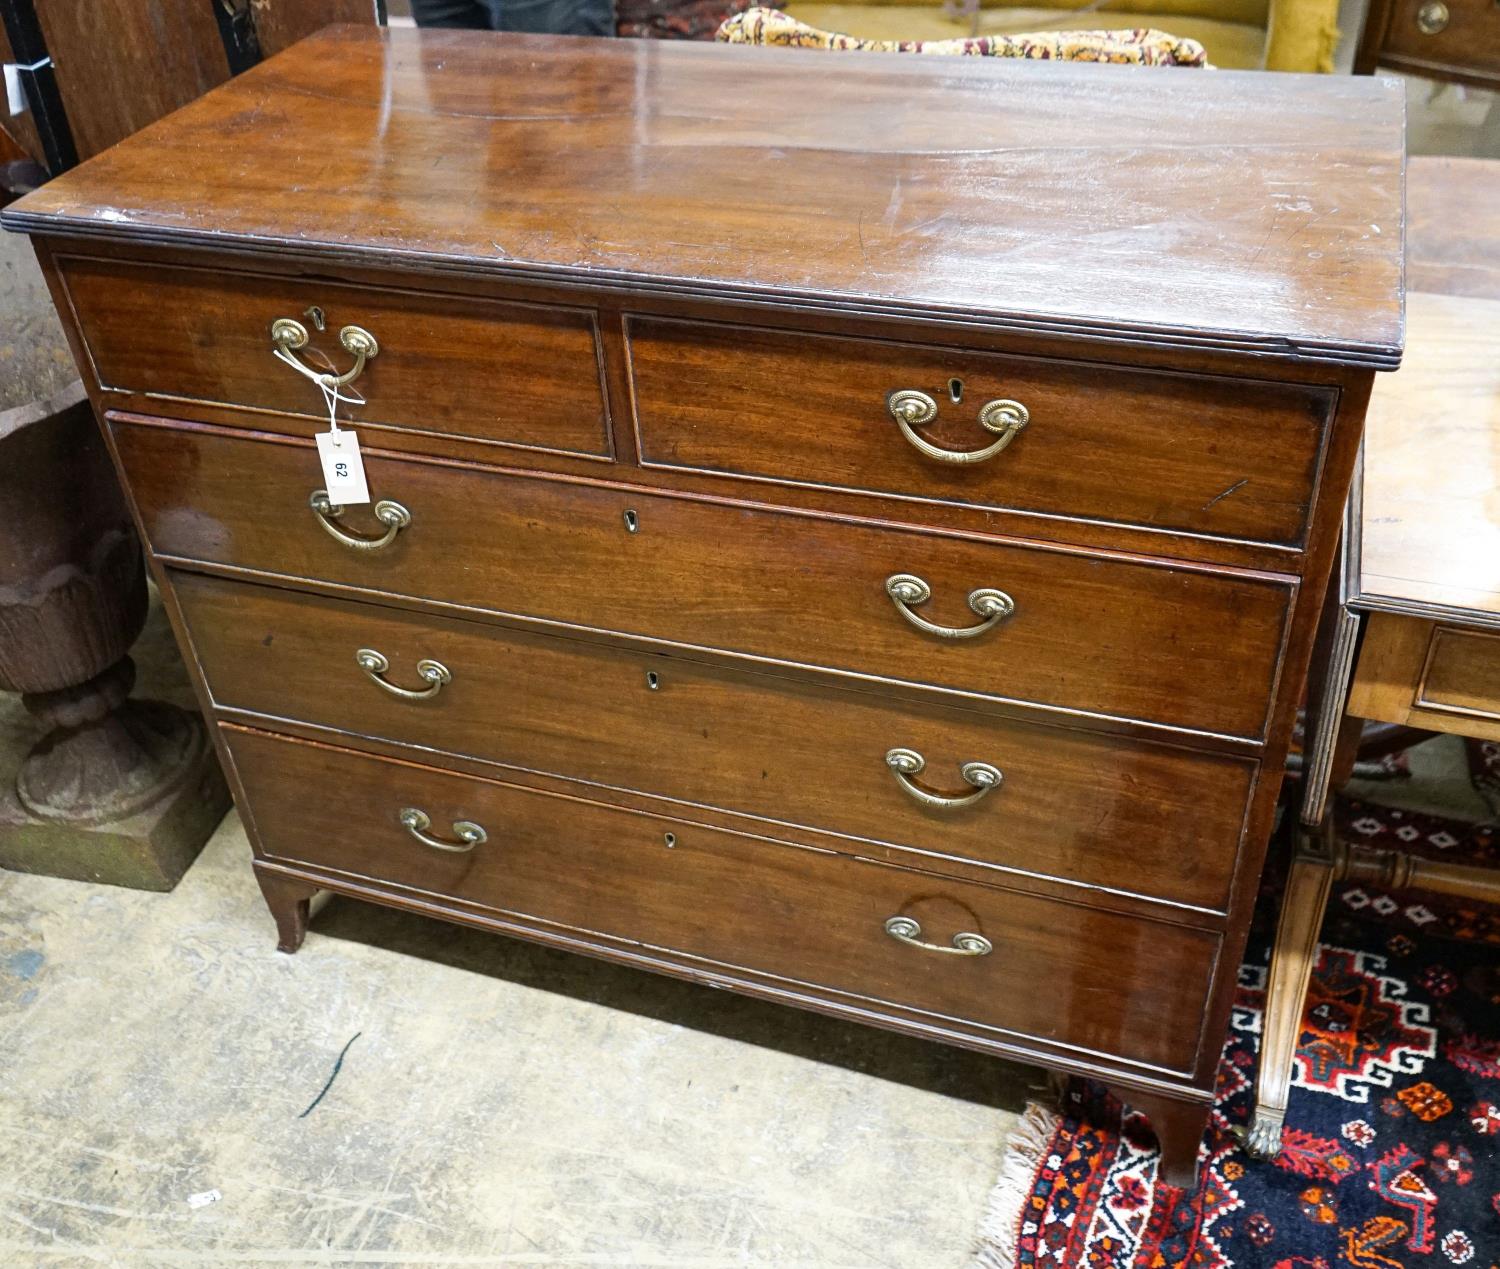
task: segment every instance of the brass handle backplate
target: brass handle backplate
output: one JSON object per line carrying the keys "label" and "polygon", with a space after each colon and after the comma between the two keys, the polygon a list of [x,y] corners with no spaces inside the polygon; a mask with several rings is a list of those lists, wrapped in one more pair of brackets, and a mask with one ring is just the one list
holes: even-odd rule
{"label": "brass handle backplate", "polygon": [[944,796],[930,792],[916,784],[910,777],[921,773],[925,767],[925,759],[919,752],[904,748],[892,748],[885,756],[885,761],[903,790],[923,805],[944,809],[956,809],[974,805],[992,789],[999,787],[1003,779],[1002,771],[991,764],[978,761],[965,762],[960,768],[961,777],[976,791],[962,796]]}
{"label": "brass handle backplate", "polygon": [[1005,592],[992,588],[980,588],[969,593],[968,606],[984,620],[979,624],[967,627],[947,627],[930,622],[911,610],[913,605],[922,604],[931,597],[931,587],[922,578],[908,574],[896,574],[886,579],[885,589],[898,611],[911,624],[926,633],[949,639],[973,638],[990,630],[1014,612],[1016,603]]}
{"label": "brass handle backplate", "polygon": [[336,523],[345,508],[332,503],[326,491],[320,489],[313,492],[308,502],[322,528],[339,543],[353,550],[374,551],[389,547],[395,540],[398,533],[412,522],[412,516],[405,507],[393,500],[380,500],[373,506],[373,514],[387,529],[380,538],[366,538],[346,531]]}
{"label": "brass handle backplate", "polygon": [[382,677],[389,668],[389,661],[381,652],[368,648],[360,648],[355,655],[356,662],[372,681],[388,693],[409,700],[423,700],[435,697],[452,678],[451,672],[440,662],[426,658],[419,660],[416,665],[417,675],[428,685],[420,690],[402,687]]}
{"label": "brass handle backplate", "polygon": [[892,916],[885,922],[884,929],[887,934],[898,941],[922,950],[944,954],[974,957],[988,955],[993,951],[993,943],[982,935],[970,932],[961,932],[954,935],[949,946],[921,940],[921,925],[913,918],[902,916]]}
{"label": "brass handle backplate", "polygon": [[344,326],[339,333],[339,341],[343,348],[356,358],[351,369],[342,374],[320,371],[306,365],[295,356],[296,351],[305,347],[309,341],[309,333],[302,323],[292,318],[281,317],[271,323],[270,336],[273,347],[285,360],[301,373],[321,386],[331,389],[341,388],[353,382],[363,372],[367,360],[376,356],[379,350],[376,338],[361,326]]}
{"label": "brass handle backplate", "polygon": [[431,819],[423,810],[408,807],[401,810],[399,814],[400,822],[415,839],[430,848],[453,853],[465,853],[487,840],[487,834],[483,827],[470,821],[456,821],[451,825],[458,842],[451,842],[429,835],[425,830],[431,827]]}
{"label": "brass handle backplate", "polygon": [[1422,34],[1435,35],[1444,31],[1450,23],[1450,11],[1447,5],[1440,0],[1428,0],[1430,2],[1422,4],[1416,15],[1416,23]]}
{"label": "brass handle backplate", "polygon": [[998,435],[999,439],[982,449],[969,451],[950,450],[934,445],[917,434],[912,428],[931,422],[937,415],[937,403],[928,393],[913,389],[903,389],[891,393],[887,399],[887,409],[909,443],[926,457],[949,464],[970,465],[986,461],[1001,453],[1029,423],[1029,411],[1020,402],[1008,399],[996,399],[985,404],[979,411],[979,423],[985,430]]}

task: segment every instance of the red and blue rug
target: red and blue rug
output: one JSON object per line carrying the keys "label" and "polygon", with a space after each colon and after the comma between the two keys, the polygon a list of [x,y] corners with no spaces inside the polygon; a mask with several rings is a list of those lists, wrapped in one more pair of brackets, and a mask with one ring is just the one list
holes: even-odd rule
{"label": "red and blue rug", "polygon": [[[1004,1236],[980,1253],[979,1264],[1031,1269],[1415,1269],[1500,1269],[1500,908],[1349,884],[1335,889],[1326,918],[1296,1062],[1281,1154],[1271,1163],[1250,1159],[1232,1133],[1251,1113],[1273,907],[1266,905],[1240,983],[1197,1191],[1189,1194],[1158,1181],[1156,1144],[1145,1122],[1098,1092],[1059,1118],[1032,1111],[1018,1136],[1032,1135],[1029,1192],[1021,1180],[1019,1217],[1007,1210]],[[1346,837],[1472,861],[1500,860],[1500,831],[1350,801],[1340,807]]]}

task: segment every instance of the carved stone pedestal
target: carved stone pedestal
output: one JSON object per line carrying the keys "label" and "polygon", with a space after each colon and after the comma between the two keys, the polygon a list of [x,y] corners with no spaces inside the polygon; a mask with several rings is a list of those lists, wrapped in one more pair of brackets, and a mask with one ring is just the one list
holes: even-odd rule
{"label": "carved stone pedestal", "polygon": [[81,386],[75,383],[47,400],[0,413],[0,651],[0,690],[20,692],[25,709],[46,728],[10,780],[0,783],[0,867],[154,890],[169,890],[176,884],[229,806],[229,795],[200,717],[170,704],[130,699],[136,668],[127,653],[144,626],[148,597],[142,554]]}

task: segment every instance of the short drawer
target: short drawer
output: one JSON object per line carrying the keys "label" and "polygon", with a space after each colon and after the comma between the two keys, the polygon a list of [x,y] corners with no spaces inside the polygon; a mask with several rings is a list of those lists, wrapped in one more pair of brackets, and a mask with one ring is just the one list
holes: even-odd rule
{"label": "short drawer", "polygon": [[1470,716],[1492,723],[1500,723],[1500,634],[1438,626],[1433,631],[1424,673],[1414,704],[1422,708]]}
{"label": "short drawer", "polygon": [[1465,71],[1485,79],[1500,81],[1500,5],[1494,0],[1393,0],[1380,49],[1384,56],[1438,68]]}
{"label": "short drawer", "polygon": [[[1223,911],[1256,770],[1249,760],[1005,720],[938,705],[895,702],[877,695],[465,621],[458,621],[174,571],[173,588],[216,705],[366,736],[847,836],[854,854],[892,845],[909,864],[940,869],[953,858]],[[993,788],[967,783],[959,770],[976,761],[1001,775]],[[921,755],[925,770],[899,775],[887,760],[898,749]],[[933,794],[956,804],[936,807],[920,799]]]}
{"label": "short drawer", "polygon": [[1377,612],[1366,615],[1357,665],[1350,691],[1348,712],[1355,717],[1470,736],[1474,738],[1500,740],[1500,632],[1445,624],[1411,616]]}
{"label": "short drawer", "polygon": [[345,391],[365,404],[340,407],[340,415],[391,446],[412,447],[403,433],[438,434],[466,440],[594,456],[611,454],[595,318],[590,310],[512,303],[407,289],[337,284],[306,278],[66,257],[60,261],[62,278],[102,387],[109,391],[273,412],[327,422],[327,409],[321,389],[276,356],[270,334],[273,322],[287,317],[303,324],[309,343],[289,353],[310,368],[345,373],[356,360],[340,343],[341,329],[352,324],[370,332],[379,349]]}
{"label": "short drawer", "polygon": [[[1196,1054],[1218,936],[640,813],[226,727],[225,733],[266,857],[567,928],[660,949],[856,997],[878,1012],[882,1003],[959,1021],[1005,1036],[1030,1038],[1186,1073]],[[885,928],[893,917],[917,923],[911,936],[944,948],[964,933],[988,941],[987,955],[945,955],[898,941]],[[476,825],[486,839],[461,852],[423,844],[417,833],[462,848],[461,825]]]}
{"label": "short drawer", "polygon": [[[629,321],[630,362],[642,460],[648,465],[826,487],[990,510],[1007,509],[1291,546],[1304,540],[1325,430],[1338,398],[1332,389],[1147,371],[854,339],[636,317]],[[992,410],[993,431],[979,422],[985,405],[1006,400],[1023,407],[1028,422],[1010,438]],[[891,393],[917,391],[916,408],[932,417],[903,431],[888,406]]]}
{"label": "short drawer", "polygon": [[[223,564],[536,619],[582,631],[613,632],[799,666],[1247,737],[1260,737],[1281,657],[1291,583],[1071,552],[929,535],[912,530],[662,495],[600,483],[521,476],[371,455],[365,463],[373,497],[397,501],[410,519],[405,528],[384,530],[385,549],[351,549],[334,535],[382,533],[370,508],[351,508],[332,526],[308,505],[320,478],[311,445],[250,440],[222,432],[123,422],[113,433],[153,550],[162,555]],[[1010,616],[985,602],[991,589],[1009,596]],[[931,598],[922,600],[896,578],[919,578]],[[918,628],[917,620],[970,637],[944,637]]]}

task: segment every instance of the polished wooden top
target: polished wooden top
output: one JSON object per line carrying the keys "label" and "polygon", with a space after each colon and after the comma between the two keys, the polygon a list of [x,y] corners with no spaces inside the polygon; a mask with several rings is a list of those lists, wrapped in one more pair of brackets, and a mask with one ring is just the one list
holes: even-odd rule
{"label": "polished wooden top", "polygon": [[1358,606],[1425,616],[1448,616],[1488,625],[1500,620],[1500,162],[1468,159],[1412,159],[1410,177],[1409,277],[1415,290],[1409,297],[1409,330],[1405,361],[1397,374],[1377,379],[1366,422]]}
{"label": "polished wooden top", "polygon": [[679,42],[593,40],[341,27],[322,32],[49,184],[4,213],[10,228],[166,243],[381,255],[397,263],[700,295],[733,295],[911,316],[950,315],[1027,329],[1150,340],[1179,347],[1249,349],[1388,367],[1399,358],[1404,94],[1398,81],[731,47]]}

